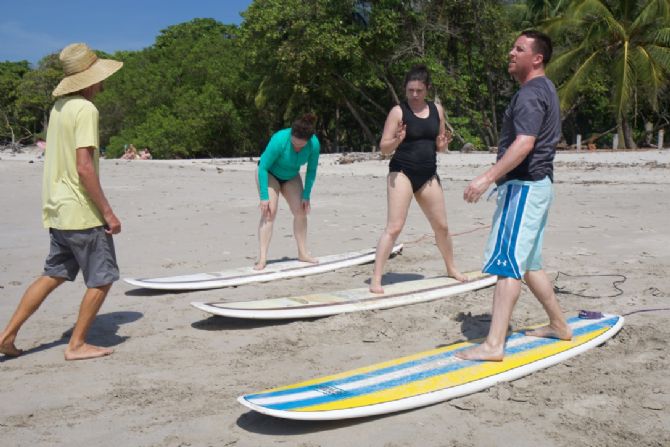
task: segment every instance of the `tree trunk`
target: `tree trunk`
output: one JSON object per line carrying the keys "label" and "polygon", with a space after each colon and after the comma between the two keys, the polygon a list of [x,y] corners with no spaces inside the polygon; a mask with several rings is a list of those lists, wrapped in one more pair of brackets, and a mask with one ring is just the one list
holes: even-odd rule
{"label": "tree trunk", "polygon": [[489,129],[493,139],[491,146],[497,146],[499,140],[497,119],[496,112],[496,96],[495,91],[491,77],[490,71],[487,75],[487,86],[489,93],[489,100],[491,111],[491,124]]}
{"label": "tree trunk", "polygon": [[335,116],[335,132],[334,139],[335,145],[334,149],[336,153],[340,153],[339,144],[339,132],[340,110],[340,106],[339,101],[336,105]]}
{"label": "tree trunk", "polygon": [[379,72],[380,76],[384,81],[388,88],[394,101],[396,104],[400,104],[400,100],[395,89],[390,81],[384,72],[380,70]]}
{"label": "tree trunk", "polygon": [[4,118],[5,123],[8,129],[10,130],[12,139],[11,144],[12,142],[12,148],[16,143],[15,134],[13,129],[9,121],[8,116],[7,114],[3,112],[2,114]]}
{"label": "tree trunk", "polygon": [[632,127],[631,129],[630,123],[626,116],[623,116],[621,122],[621,130],[623,134],[624,144],[625,144],[625,148],[630,149],[634,149],[637,147],[634,141],[633,136]]}
{"label": "tree trunk", "polygon": [[345,78],[336,73],[336,78],[338,79],[349,88],[357,92],[367,101],[383,114],[383,116],[386,116],[387,110],[367,95],[364,90],[356,86]]}
{"label": "tree trunk", "polygon": [[365,135],[366,139],[370,142],[373,152],[377,152],[377,144],[376,140],[374,136],[368,127],[362,119],[360,115],[353,105],[348,99],[345,95],[342,96],[347,107],[353,116],[359,124]]}

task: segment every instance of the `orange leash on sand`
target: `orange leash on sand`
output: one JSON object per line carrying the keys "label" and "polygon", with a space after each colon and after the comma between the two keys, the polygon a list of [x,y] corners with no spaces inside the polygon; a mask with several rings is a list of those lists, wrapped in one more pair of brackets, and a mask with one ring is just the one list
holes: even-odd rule
{"label": "orange leash on sand", "polygon": [[[454,237],[470,233],[484,229],[487,229],[491,227],[491,225],[488,225],[457,233],[450,234],[453,238]],[[429,238],[434,235],[428,234],[424,234],[416,239],[408,242],[404,242],[403,244],[406,245],[410,245],[415,244],[425,239]]]}

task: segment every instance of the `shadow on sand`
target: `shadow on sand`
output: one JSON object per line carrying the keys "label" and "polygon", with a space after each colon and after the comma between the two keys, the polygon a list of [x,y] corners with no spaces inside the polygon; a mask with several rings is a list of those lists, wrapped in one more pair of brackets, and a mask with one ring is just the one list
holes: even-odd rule
{"label": "shadow on sand", "polygon": [[[388,285],[403,282],[424,279],[425,277],[424,275],[413,273],[399,273],[392,272],[382,275],[382,285]],[[364,282],[369,285],[372,279],[368,278]]]}
{"label": "shadow on sand", "polygon": [[253,411],[249,411],[243,414],[238,418],[237,423],[238,427],[249,432],[263,435],[284,436],[291,436],[322,432],[344,428],[413,411],[413,409],[410,409],[386,414],[366,417],[326,421],[311,421],[284,419],[266,415]]}
{"label": "shadow on sand", "polygon": [[[121,325],[133,322],[141,318],[143,314],[139,312],[129,311],[121,311],[102,314],[97,316],[90,329],[87,338],[87,342],[97,346],[106,347],[112,347],[121,344],[130,337],[127,336],[119,336],[117,333]],[[72,327],[62,334],[59,339],[33,347],[24,351],[22,356],[39,352],[61,345],[66,345],[73,331]],[[11,359],[12,357],[4,356],[0,358],[0,362]]]}
{"label": "shadow on sand", "polygon": [[328,317],[306,318],[282,319],[269,320],[263,319],[252,319],[234,318],[215,315],[192,323],[191,326],[195,329],[210,331],[231,330],[244,330],[265,327],[286,325],[298,321],[306,322],[313,321]]}

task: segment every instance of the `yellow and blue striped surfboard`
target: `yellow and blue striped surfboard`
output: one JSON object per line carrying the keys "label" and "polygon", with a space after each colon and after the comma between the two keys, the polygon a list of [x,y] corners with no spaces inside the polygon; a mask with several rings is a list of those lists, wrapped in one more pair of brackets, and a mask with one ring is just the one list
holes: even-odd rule
{"label": "yellow and blue striped surfboard", "polygon": [[501,362],[471,361],[458,359],[454,354],[482,340],[463,342],[362,368],[330,376],[239,397],[238,401],[247,407],[261,413],[282,418],[305,420],[328,420],[352,418],[383,414],[425,406],[479,391],[500,382],[512,380],[553,365],[601,344],[619,331],[625,319],[617,315],[600,315],[593,319],[574,317],[568,320],[574,334],[571,341],[526,336],[523,331],[513,332],[506,341],[505,359]]}

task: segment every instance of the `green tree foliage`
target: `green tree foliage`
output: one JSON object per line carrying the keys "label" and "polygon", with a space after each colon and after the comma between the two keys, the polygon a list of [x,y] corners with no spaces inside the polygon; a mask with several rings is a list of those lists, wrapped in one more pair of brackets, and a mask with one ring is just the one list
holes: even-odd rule
{"label": "green tree foliage", "polygon": [[242,51],[238,41],[236,27],[221,24],[211,19],[196,19],[190,22],[169,27],[160,34],[153,46],[136,53],[119,53],[113,56],[124,61],[124,68],[106,82],[106,91],[96,100],[102,116],[101,135],[103,141],[108,141],[108,155],[119,156],[125,144],[132,143],[139,147],[149,146],[157,158],[224,156],[237,156],[250,152],[254,143],[245,136],[254,132],[253,118],[245,104],[242,65]]}
{"label": "green tree foliage", "polygon": [[610,113],[619,130],[621,143],[630,148],[635,146],[632,124],[638,112],[638,103],[646,104],[654,111],[658,111],[659,101],[670,77],[670,0],[653,0],[645,2],[626,0],[573,0],[560,17],[548,23],[545,29],[553,36],[558,36],[565,44],[548,68],[548,75],[559,81],[562,110],[569,110],[584,92],[584,85],[603,75],[608,81],[608,87],[611,92]]}
{"label": "green tree foliage", "polygon": [[15,142],[22,132],[19,115],[20,111],[17,107],[16,103],[18,98],[18,89],[22,79],[30,70],[29,64],[26,60],[21,62],[6,62],[0,63],[0,141],[4,141]]}
{"label": "green tree foliage", "polygon": [[418,1],[382,0],[375,2],[336,0],[299,1],[257,0],[247,9],[241,35],[249,52],[250,71],[266,74],[258,79],[255,102],[265,115],[270,126],[285,125],[300,111],[316,110],[320,117],[321,132],[332,146],[376,146],[388,110],[403,98],[403,74],[415,63],[426,63],[434,74],[434,93],[449,111],[455,111],[455,120],[469,127],[461,132],[455,127],[456,135],[475,135],[470,140],[480,146],[496,144],[497,89],[509,80],[500,70],[504,65],[503,43],[509,33],[500,5],[492,1]]}
{"label": "green tree foliage", "polygon": [[[101,113],[101,141],[110,156],[120,156],[126,144],[150,148],[156,158],[260,155],[271,134],[307,111],[318,115],[317,130],[324,150],[368,150],[377,146],[388,110],[404,98],[403,74],[415,63],[427,64],[433,76],[432,97],[442,103],[455,138],[452,149],[468,142],[481,149],[497,144],[500,118],[516,86],[505,69],[509,48],[519,30],[542,25],[554,33],[558,56],[549,71],[560,86],[564,109],[564,131],[570,140],[576,133],[599,134],[618,122],[631,122],[635,137],[649,137],[641,129],[650,121],[656,129],[668,124],[667,105],[668,44],[670,36],[665,19],[669,0],[642,2],[582,0],[531,0],[524,2],[485,0],[255,0],[249,7],[240,26],[225,25],[211,19],[198,19],[166,28],[157,37],[154,44],[143,50],[98,55],[124,61],[124,68],[105,82],[105,90],[94,100]],[[0,63],[0,139],[26,139],[44,128],[53,99],[50,94],[61,76],[56,55],[49,55],[34,70],[26,63]]]}
{"label": "green tree foliage", "polygon": [[44,131],[48,124],[48,116],[55,99],[52,95],[53,90],[58,84],[62,76],[62,69],[57,54],[52,54],[43,58],[39,63],[37,69],[31,71],[26,73],[18,87],[17,91],[18,97],[16,103],[17,109],[21,111],[19,119],[23,126],[33,134]]}

